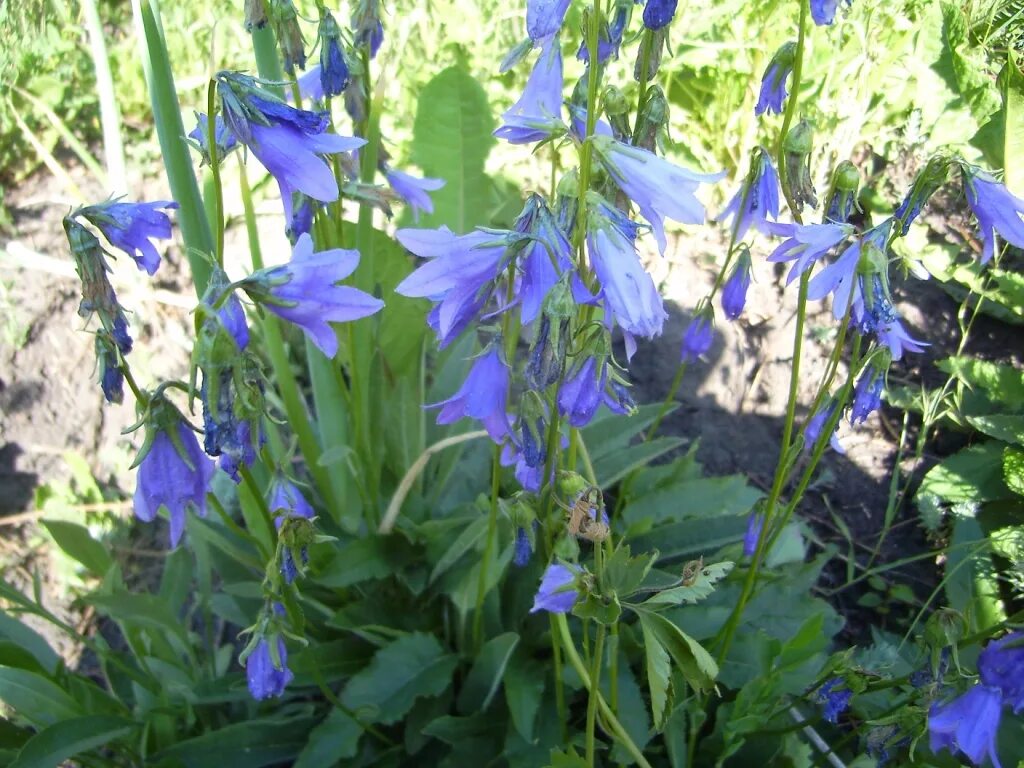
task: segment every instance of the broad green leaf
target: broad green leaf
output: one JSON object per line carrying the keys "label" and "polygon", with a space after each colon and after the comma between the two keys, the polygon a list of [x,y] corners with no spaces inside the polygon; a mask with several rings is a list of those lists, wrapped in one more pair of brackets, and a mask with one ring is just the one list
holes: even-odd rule
{"label": "broad green leaf", "polygon": [[184,765],[190,768],[221,768],[238,764],[240,756],[244,756],[245,768],[260,768],[273,765],[292,764],[306,743],[308,734],[314,723],[313,718],[302,716],[297,718],[252,720],[230,724],[217,730],[209,731],[197,737],[179,742],[157,755],[155,762],[161,759],[169,764]]}
{"label": "broad green leaf", "polygon": [[[462,617],[466,616],[474,609],[479,589],[482,559],[474,563],[470,569],[451,571],[442,582],[444,588],[450,595],[453,603]],[[500,553],[490,559],[489,566],[484,580],[485,596],[497,585],[512,559],[513,549],[512,542]],[[451,587],[447,585],[454,583]]]}
{"label": "broad green leaf", "polygon": [[967,630],[971,633],[985,630],[994,626],[1005,618],[1002,614],[998,585],[992,575],[996,573],[989,550],[988,540],[978,521],[972,518],[962,518],[955,521],[953,535],[947,553],[947,561],[945,571],[945,591],[949,606],[963,614],[971,624]]}
{"label": "broad green leaf", "polygon": [[711,689],[718,674],[718,667],[714,660],[701,644],[688,635],[666,617],[643,609],[636,610],[645,631],[652,633],[669,654],[691,687],[699,691],[707,691]]}
{"label": "broad green leaf", "polygon": [[113,562],[105,547],[99,542],[92,538],[87,528],[72,522],[53,520],[43,520],[42,523],[49,532],[60,549],[83,566],[91,574],[97,577],[102,577],[109,569]]}
{"label": "broad green leaf", "polygon": [[60,658],[43,637],[5,611],[0,610],[0,638],[6,638],[33,655],[40,665],[47,673],[52,675],[57,669],[60,662]]}
{"label": "broad green leaf", "polygon": [[1008,487],[1015,493],[1024,497],[1024,450],[1014,447],[1009,446],[1004,450],[1003,457],[1003,465],[1004,479]]}
{"label": "broad green leaf", "polygon": [[550,761],[545,768],[588,768],[588,764],[586,760],[576,752],[574,748],[570,746],[566,752],[559,749],[552,749],[550,755]]}
{"label": "broad green leaf", "polygon": [[980,431],[999,440],[1024,446],[1024,415],[1010,414],[993,414],[995,415],[967,416],[966,419],[971,426]]}
{"label": "broad green leaf", "polygon": [[591,593],[586,595],[584,599],[576,602],[572,610],[572,614],[582,619],[590,619],[607,626],[614,624],[619,618],[621,614],[621,605],[614,595],[610,598],[605,598]]}
{"label": "broad green leaf", "polygon": [[424,299],[414,299],[396,294],[393,289],[412,271],[412,261],[407,252],[393,239],[385,233],[375,230],[374,274],[383,296],[387,297],[386,309],[381,313],[378,345],[385,359],[389,375],[401,378],[416,370],[420,356],[420,348],[427,333],[428,325],[423,321],[429,310],[429,302]]}
{"label": "broad green leaf", "polygon": [[519,642],[519,635],[514,632],[508,632],[491,639],[482,647],[462,687],[457,702],[459,711],[466,714],[481,712],[487,709],[501,684],[508,663]]}
{"label": "broad green leaf", "polygon": [[72,719],[84,714],[76,701],[48,678],[22,669],[0,666],[0,700],[15,711],[20,716],[37,727],[45,727],[62,720]]}
{"label": "broad green leaf", "polygon": [[1004,445],[996,441],[991,441],[972,446],[946,458],[927,473],[917,493],[937,496],[948,502],[970,502],[974,503],[1008,498],[1010,492],[1004,483],[1001,458]]}
{"label": "broad green leaf", "polygon": [[647,442],[639,443],[593,460],[594,473],[600,487],[607,488],[623,478],[633,470],[649,463],[685,443],[684,438],[660,437]]}
{"label": "broad green leaf", "polygon": [[657,557],[657,553],[645,553],[636,557],[631,556],[630,548],[626,545],[620,545],[605,564],[603,578],[607,589],[615,594],[621,599],[627,597],[635,592],[643,582]]}
{"label": "broad green leaf", "polygon": [[[663,405],[658,403],[639,406],[635,412],[627,418],[603,409],[592,422],[581,430],[580,434],[589,451],[592,461],[596,462],[628,446],[632,438],[642,432],[655,421]],[[665,414],[670,414],[679,407],[674,403]]]}
{"label": "broad green leaf", "polygon": [[1014,366],[994,363],[966,357],[951,357],[937,363],[940,369],[958,378],[968,386],[981,388],[992,399],[1014,408],[1024,405],[1024,372]]}
{"label": "broad green leaf", "polygon": [[128,735],[137,726],[132,721],[116,717],[97,715],[59,721],[36,734],[20,750],[16,759],[10,764],[10,768],[51,768],[74,756]]}
{"label": "broad green leaf", "polygon": [[377,652],[368,667],[352,677],[341,695],[342,702],[362,719],[387,724],[397,722],[409,711],[417,698],[424,696],[438,696],[450,685],[457,659],[454,655],[446,654],[434,636],[421,633],[413,633],[397,640]]}
{"label": "broad green leaf", "polygon": [[341,709],[333,708],[325,719],[308,733],[308,741],[294,764],[294,768],[320,768],[324,766],[336,765],[340,760],[352,758],[358,753],[358,743],[363,731],[362,727],[350,716]]}
{"label": "broad green leaf", "polygon": [[478,544],[485,534],[488,526],[488,518],[481,515],[468,524],[454,540],[435,565],[429,577],[429,582],[433,583],[437,578],[449,569],[464,555]]}
{"label": "broad green leaf", "polygon": [[332,560],[317,573],[313,574],[313,580],[320,585],[335,588],[342,588],[366,581],[385,578],[405,567],[414,558],[414,550],[400,534],[395,534],[388,537],[372,536],[353,540],[337,549]]}
{"label": "broad green leaf", "polygon": [[742,475],[733,475],[718,477],[701,477],[666,486],[630,500],[623,513],[624,520],[630,525],[649,518],[655,525],[666,522],[676,522],[690,518],[704,518],[746,514],[763,494],[758,490],[750,486]]}
{"label": "broad green leaf", "polygon": [[943,20],[942,33],[945,45],[941,58],[934,68],[967,104],[977,125],[983,124],[999,107],[999,99],[994,85],[986,70],[983,55],[970,41],[963,8],[956,3],[942,3]]}
{"label": "broad green leaf", "polygon": [[642,534],[634,536],[630,539],[631,547],[637,551],[648,551],[657,549],[660,553],[658,563],[702,556],[711,556],[722,547],[741,540],[745,533],[747,524],[746,517],[741,514],[707,519],[695,519],[658,527]]}
{"label": "broad green leaf", "polygon": [[530,743],[534,741],[535,726],[545,687],[547,669],[520,650],[511,657],[504,673],[504,693],[513,726],[526,742]]}
{"label": "broad green leaf", "polygon": [[699,570],[692,584],[682,586],[660,592],[656,594],[645,602],[645,605],[668,604],[677,605],[683,602],[693,604],[705,598],[713,592],[715,583],[725,577],[734,568],[734,563],[727,561],[707,565]]}
{"label": "broad green leaf", "polygon": [[656,730],[661,731],[672,708],[673,695],[671,677],[671,664],[669,655],[655,634],[645,622],[641,621],[644,645],[648,685],[651,700],[652,718]]}
{"label": "broad green leaf", "polygon": [[1004,154],[1005,184],[1017,197],[1024,197],[1024,71],[1022,71],[1022,58],[1011,49],[1007,49],[1007,62],[1004,68],[1002,95],[1005,115],[1004,130]]}
{"label": "broad green leaf", "polygon": [[446,185],[431,195],[435,209],[433,214],[422,214],[417,226],[430,228],[445,224],[457,233],[466,233],[475,226],[488,223],[493,184],[484,171],[485,162],[491,148],[497,142],[492,135],[494,126],[493,112],[482,86],[461,66],[452,66],[437,74],[420,92],[411,148],[412,162],[422,168],[426,176],[446,179]]}

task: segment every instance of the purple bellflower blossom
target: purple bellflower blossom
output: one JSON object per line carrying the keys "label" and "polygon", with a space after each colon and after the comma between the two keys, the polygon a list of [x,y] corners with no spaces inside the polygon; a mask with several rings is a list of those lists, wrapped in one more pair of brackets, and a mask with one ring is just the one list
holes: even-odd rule
{"label": "purple bellflower blossom", "polygon": [[709,351],[714,341],[713,314],[705,311],[698,314],[692,319],[684,332],[680,352],[681,362],[686,363],[695,362]]}
{"label": "purple bellflower blossom", "polygon": [[257,81],[238,74],[222,73],[218,77],[218,85],[224,110],[224,119],[229,129],[239,142],[246,144],[260,162],[281,184],[322,202],[332,202],[338,199],[339,189],[333,172],[321,155],[355,150],[367,143],[364,139],[327,133],[330,123],[327,112],[314,112],[296,109],[279,101],[268,92],[257,87]]}
{"label": "purple bellflower blossom", "polygon": [[140,269],[152,276],[158,270],[161,259],[151,239],[166,239],[171,237],[172,229],[170,218],[162,210],[177,209],[178,204],[171,201],[156,201],[149,203],[129,203],[109,202],[80,209],[79,213],[97,227],[111,244],[131,257]]}
{"label": "purple bellflower blossom", "polygon": [[734,216],[735,240],[740,241],[752,226],[762,233],[771,234],[768,224],[768,218],[777,219],[779,214],[779,178],[768,153],[762,148],[758,148],[752,162],[750,171],[740,188],[723,211],[719,214],[718,219],[723,220]]}
{"label": "purple bellflower blossom", "polygon": [[[872,258],[879,259],[879,254],[883,253],[890,233],[893,219],[889,218],[880,225],[869,230],[846,248],[834,263],[826,267],[808,283],[808,298],[812,300],[821,300],[830,293],[834,294],[833,307],[833,316],[840,321],[846,314],[858,282],[857,277],[862,258]],[[825,224],[816,226],[837,226]]]}
{"label": "purple bellflower blossom", "polygon": [[515,226],[516,231],[534,238],[524,248],[520,255],[519,268],[519,283],[515,292],[521,307],[521,321],[524,326],[533,322],[539,314],[547,296],[559,281],[562,274],[572,269],[571,245],[544,200],[539,195],[530,195]]}
{"label": "purple bellflower blossom", "polygon": [[294,246],[300,237],[304,234],[309,234],[312,230],[316,209],[313,199],[300,192],[291,190],[287,184],[279,182],[285,221],[286,223],[285,231],[290,243]]}
{"label": "purple bellflower blossom", "polygon": [[982,651],[978,660],[978,670],[983,684],[1000,689],[1005,703],[1009,704],[1016,715],[1024,709],[1024,632],[1017,631],[989,643]]}
{"label": "purple bellflower blossom", "polygon": [[120,362],[115,342],[105,330],[101,330],[96,333],[95,347],[100,383],[105,400],[109,403],[121,403],[123,399],[124,374],[120,366]]}
{"label": "purple bellflower blossom", "polygon": [[792,41],[782,46],[776,53],[763,74],[759,93],[759,97],[754,109],[756,115],[763,115],[766,111],[770,114],[782,114],[788,93],[786,82],[793,68],[796,46]]}
{"label": "purple bellflower blossom", "polygon": [[280,666],[275,665],[267,638],[261,639],[246,660],[246,672],[248,688],[253,699],[259,701],[274,697],[280,697],[294,676],[287,665],[287,652],[283,638],[278,635],[275,639],[277,646],[277,655]]}
{"label": "purple bellflower blossom", "polygon": [[[810,0],[810,9],[812,17],[816,25],[820,26],[832,24],[834,20],[837,10],[843,0]],[[853,0],[846,0],[847,5],[851,5]]]}
{"label": "purple bellflower blossom", "polygon": [[513,564],[517,567],[524,567],[529,561],[532,555],[533,548],[526,528],[518,525],[516,532],[514,546]]}
{"label": "purple bellflower blossom", "polygon": [[647,0],[643,13],[643,24],[647,29],[656,30],[666,26],[672,21],[676,11],[678,0]]}
{"label": "purple bellflower blossom", "polygon": [[320,78],[322,90],[325,95],[335,97],[343,94],[349,82],[349,70],[342,44],[340,29],[332,14],[325,10],[322,14],[318,32],[320,43]]}
{"label": "purple bellflower blossom", "polygon": [[321,67],[318,63],[308,69],[305,73],[297,78],[297,83],[301,97],[312,102],[323,102],[325,98],[325,93],[321,71]]}
{"label": "purple bellflower blossom", "polygon": [[929,744],[931,751],[936,754],[944,748],[951,753],[962,752],[975,765],[980,766],[988,756],[996,768],[1001,768],[996,747],[996,739],[1001,717],[1003,699],[999,689],[982,683],[975,686],[962,695],[943,705],[936,704],[931,707],[928,716]]}
{"label": "purple bellflower blossom", "polygon": [[412,209],[414,221],[419,221],[420,210],[430,214],[434,212],[433,202],[427,193],[441,189],[446,183],[445,179],[425,177],[420,178],[392,168],[385,164],[384,169],[385,178],[395,194],[408,204]]}
{"label": "purple bellflower blossom", "polygon": [[721,303],[724,313],[729,320],[733,321],[739,318],[743,311],[751,279],[751,260],[748,251],[742,250],[736,265],[722,288]]}
{"label": "purple bellflower blossom", "polygon": [[546,570],[535,598],[530,613],[535,613],[542,610],[554,613],[566,613],[571,611],[580,593],[572,587],[580,571],[579,567],[559,564],[550,564]]}
{"label": "purple bellflower blossom", "polygon": [[[268,508],[275,517],[275,525],[279,532],[291,520],[312,520],[315,516],[315,512],[298,487],[281,472],[276,472],[272,480],[268,493]],[[281,561],[281,572],[286,584],[291,584],[300,574],[295,562],[296,555],[301,559],[303,566],[308,560],[308,553],[305,543],[297,544],[293,537],[285,537],[281,539],[287,544],[282,548]]]}
{"label": "purple bellflower blossom", "polygon": [[[215,133],[214,138],[218,160],[222,159],[239,145],[234,135],[228,129],[222,117],[218,114],[215,119]],[[197,125],[188,135],[200,152],[206,165],[210,163],[208,123],[208,117],[205,113],[195,112]]]}
{"label": "purple bellflower blossom", "polygon": [[213,472],[213,465],[200,448],[195,435],[173,406],[161,405],[160,415],[155,417],[152,435],[147,434],[147,444],[142,449],[133,501],[134,515],[144,522],[153,522],[161,508],[167,509],[170,523],[170,541],[172,548],[178,545],[184,531],[186,511],[191,508],[200,516],[206,515],[206,495]]}
{"label": "purple bellflower blossom", "polygon": [[757,546],[764,524],[764,515],[760,512],[752,512],[748,517],[747,526],[744,537],[743,544],[743,555],[746,557],[753,557],[756,552]]}
{"label": "purple bellflower blossom", "polygon": [[635,245],[638,226],[604,201],[591,206],[587,236],[587,248],[591,264],[601,284],[601,290],[611,317],[623,331],[635,336],[650,338],[660,335],[667,315],[660,295],[652,279],[640,262]]}
{"label": "purple bellflower blossom", "polygon": [[525,144],[545,140],[566,130],[561,116],[563,81],[561,52],[557,35],[552,37],[545,42],[540,55],[529,77],[523,93],[519,100],[502,115],[503,124],[494,131],[494,135],[513,144]]}
{"label": "purple bellflower blossom", "polygon": [[888,348],[892,360],[901,360],[904,351],[916,353],[923,351],[927,344],[911,337],[902,324],[901,318],[892,303],[887,285],[881,276],[876,272],[868,275],[859,275],[855,285],[851,318],[853,324],[862,335],[874,334],[880,344]]}
{"label": "purple bellflower blossom", "polygon": [[526,20],[527,33],[531,41],[535,44],[541,44],[560,31],[571,0],[528,0]]}
{"label": "purple bellflower blossom", "polygon": [[560,388],[558,395],[558,408],[562,415],[567,417],[571,426],[580,428],[590,423],[605,398],[605,391],[607,383],[607,362],[603,362],[599,365],[596,357],[588,356],[571,371],[566,377]]}
{"label": "purple bellflower blossom", "polygon": [[507,408],[510,374],[509,366],[503,361],[499,344],[494,344],[475,361],[461,388],[451,398],[425,407],[430,408],[442,408],[437,419],[437,424],[449,424],[466,417],[474,418],[482,423],[494,441],[499,442],[509,431]]}
{"label": "purple bellflower blossom", "polygon": [[788,238],[779,245],[767,259],[770,263],[787,262],[794,262],[787,277],[787,285],[801,275],[832,248],[845,240],[854,230],[852,226],[844,224],[817,224],[801,225],[785,223],[775,223],[768,222],[766,226],[772,234]]}
{"label": "purple bellflower blossom", "polygon": [[983,244],[981,263],[986,264],[994,255],[997,234],[1011,244],[1019,248],[1024,248],[1024,200],[1014,195],[1001,183],[984,171],[975,167],[963,164],[962,169],[963,185],[968,202],[978,221],[979,231]]}
{"label": "purple bellflower blossom", "polygon": [[479,230],[463,235],[455,235],[446,226],[436,230],[422,229],[401,229],[396,232],[396,238],[404,247],[415,255],[429,260],[406,277],[394,290],[400,295],[417,298],[428,298],[435,302],[435,306],[427,321],[435,331],[442,348],[458,336],[479,313],[493,292],[494,284],[504,266],[507,255],[510,233],[496,233]]}
{"label": "purple bellflower blossom", "polygon": [[817,692],[815,697],[818,703],[824,704],[823,717],[829,723],[836,724],[840,715],[848,708],[853,693],[850,689],[839,687],[845,683],[841,677],[833,677],[824,683]]}
{"label": "purple bellflower blossom", "polygon": [[661,253],[665,252],[667,245],[663,221],[667,217],[684,224],[703,224],[705,208],[694,195],[701,183],[711,183],[723,178],[726,173],[701,174],[679,167],[648,151],[619,142],[606,136],[597,135],[590,139],[597,157],[620,189],[639,206],[640,212],[651,225]]}
{"label": "purple bellflower blossom", "polygon": [[850,413],[850,424],[864,423],[871,413],[879,409],[881,405],[881,397],[885,383],[884,370],[878,367],[872,362],[863,371],[855,386],[853,400]]}
{"label": "purple bellflower blossom", "polygon": [[[627,19],[627,6],[620,1],[616,6],[613,18],[610,24],[606,23],[602,24],[599,31],[597,51],[599,63],[603,64],[613,55],[617,56],[622,41]],[[582,41],[577,53],[577,59],[589,64],[590,52],[586,40]]]}
{"label": "purple bellflower blossom", "polygon": [[[813,450],[819,439],[823,430],[835,411],[836,401],[830,397],[823,407],[819,408],[807,421],[804,432],[804,450],[809,452]],[[838,423],[830,438],[830,445],[838,454],[845,454],[845,450],[838,440]]]}
{"label": "purple bellflower blossom", "polygon": [[337,285],[339,281],[349,276],[357,267],[360,257],[358,251],[338,249],[314,252],[312,238],[304,233],[297,241],[288,264],[258,271],[244,281],[242,285],[254,299],[261,302],[267,310],[302,328],[310,340],[328,357],[333,358],[339,349],[335,330],[329,323],[353,321],[374,314],[384,306],[382,301],[354,287]]}

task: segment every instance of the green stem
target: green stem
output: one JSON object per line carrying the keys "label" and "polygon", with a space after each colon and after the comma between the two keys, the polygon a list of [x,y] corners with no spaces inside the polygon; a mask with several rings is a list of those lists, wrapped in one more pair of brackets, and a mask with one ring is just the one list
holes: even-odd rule
{"label": "green stem", "polygon": [[584,248],[586,225],[586,198],[591,179],[592,147],[589,139],[594,133],[597,117],[596,111],[600,70],[598,59],[600,11],[598,0],[594,0],[589,17],[586,39],[589,58],[587,69],[588,77],[586,127],[579,154],[580,162],[577,219],[577,224],[574,234],[574,245],[578,255],[578,265],[581,277],[586,283],[588,274],[584,255]]}
{"label": "green stem", "polygon": [[[642,752],[632,740],[618,719],[604,700],[599,691],[596,691],[597,706],[613,737],[618,740],[641,768],[652,768]],[[552,622],[557,626],[562,645],[569,661],[583,682],[589,692],[595,688],[594,682],[578,653],[572,640],[565,614],[551,614]]]}
{"label": "green stem", "polygon": [[224,264],[224,229],[225,231],[223,188],[220,171],[220,159],[218,155],[216,140],[216,94],[217,88],[216,81],[211,79],[208,86],[207,125],[207,135],[208,153],[213,181],[215,197],[214,201],[215,257],[216,262],[223,270]]}
{"label": "green stem", "polygon": [[563,743],[568,743],[569,739],[568,728],[568,717],[562,672],[562,662],[561,645],[558,639],[557,624],[555,618],[555,614],[549,613],[551,643],[553,655],[553,671],[555,686],[556,709],[561,729],[561,738]]}
{"label": "green stem", "polygon": [[[589,768],[593,768],[595,759],[595,729],[597,705],[600,694],[600,681],[604,643],[606,628],[604,624],[598,624],[597,634],[593,656],[591,660],[590,681],[586,722],[586,761]],[[595,548],[595,553],[600,549]]]}
{"label": "green stem", "polygon": [[495,444],[493,454],[490,505],[485,545],[480,567],[477,590],[472,631],[472,640],[475,651],[479,651],[481,645],[483,608],[487,587],[487,579],[495,544],[498,513],[498,502],[500,487],[500,446]]}
{"label": "green stem", "polygon": [[653,32],[645,27],[641,42],[640,55],[641,65],[635,123],[631,143],[636,144],[640,128],[641,115],[649,84],[648,74],[650,66],[653,38]]}
{"label": "green stem", "polygon": [[668,392],[662,403],[661,407],[655,420],[650,427],[644,437],[644,442],[650,441],[657,432],[663,420],[668,413],[675,399],[682,382],[688,366],[688,361],[682,361],[678,367]]}

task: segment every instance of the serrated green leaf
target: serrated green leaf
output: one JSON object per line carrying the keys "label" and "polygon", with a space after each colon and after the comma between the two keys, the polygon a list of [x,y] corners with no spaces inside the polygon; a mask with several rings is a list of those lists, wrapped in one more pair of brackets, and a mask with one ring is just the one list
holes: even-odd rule
{"label": "serrated green leaf", "polygon": [[715,661],[701,644],[687,634],[666,617],[643,609],[636,609],[644,630],[652,633],[669,654],[690,686],[699,691],[710,691],[718,674],[718,667]]}
{"label": "serrated green leaf", "polygon": [[1008,447],[1003,451],[1003,465],[1004,479],[1008,487],[1015,493],[1024,497],[1024,450],[1014,447]]}
{"label": "serrated green leaf", "polygon": [[663,728],[672,708],[673,696],[671,678],[671,661],[668,653],[648,625],[641,621],[644,644],[646,669],[652,710],[652,719],[656,730],[660,732]]}
{"label": "serrated green leaf", "polygon": [[334,588],[343,588],[365,581],[386,578],[406,566],[415,556],[414,550],[400,534],[394,534],[388,537],[372,536],[354,540],[335,550],[335,556],[319,572],[312,574],[313,581],[321,585]]}
{"label": "serrated green leaf", "polygon": [[707,597],[714,591],[715,583],[725,577],[734,568],[734,563],[729,560],[705,566],[699,570],[692,584],[669,589],[656,594],[643,604],[648,605],[667,604],[674,605],[685,603],[694,604]]}
{"label": "serrated green leaf", "polygon": [[615,623],[621,614],[621,606],[617,599],[612,598],[606,599],[594,594],[587,594],[583,600],[577,601],[572,610],[572,614],[582,619],[591,619],[601,624],[609,626]]}
{"label": "serrated green leaf", "polygon": [[1005,365],[964,357],[951,357],[936,363],[939,368],[963,381],[967,386],[980,388],[995,401],[1004,403],[1008,406],[1015,408],[1024,405],[1024,372],[1011,365]]}
{"label": "serrated green leaf", "polygon": [[[655,421],[662,407],[661,403],[640,405],[632,415],[624,419],[621,415],[603,411],[589,424],[581,430],[581,436],[589,451],[592,461],[596,462],[628,446],[632,438],[643,431]],[[679,407],[674,403],[665,414],[670,414]]]}
{"label": "serrated green leaf", "polygon": [[482,712],[488,708],[502,681],[506,667],[519,642],[519,635],[514,632],[508,632],[490,639],[481,649],[467,677],[457,700],[457,705],[460,712],[467,714]]}
{"label": "serrated green leaf", "polygon": [[341,695],[341,701],[361,719],[384,724],[395,723],[408,713],[417,698],[440,695],[450,684],[457,661],[457,656],[446,654],[434,636],[422,633],[413,633],[391,643],[377,652],[368,667],[354,676],[347,684]]}
{"label": "serrated green leaf", "polygon": [[1024,445],[1024,415],[1008,414],[995,414],[993,415],[971,416],[966,417],[967,422],[976,429],[990,436],[1008,443],[1013,443]]}
{"label": "serrated green leaf", "polygon": [[625,598],[634,593],[643,582],[657,557],[657,553],[646,553],[632,558],[629,546],[623,545],[616,549],[605,564],[603,577],[604,583],[609,591],[614,593],[621,599]]}
{"label": "serrated green leaf", "polygon": [[58,722],[44,729],[31,738],[20,750],[16,759],[10,764],[10,768],[51,768],[74,756],[128,735],[136,726],[132,721],[117,717],[101,716],[87,716]]}
{"label": "serrated green leaf", "polygon": [[496,141],[491,134],[495,126],[492,111],[486,93],[477,81],[461,66],[452,66],[442,71],[424,86],[420,94],[411,147],[412,162],[422,168],[426,176],[444,178],[447,184],[431,195],[434,205],[434,213],[421,215],[418,227],[448,226],[460,234],[489,221],[489,203],[493,186],[484,169],[486,158]]}
{"label": "serrated green leaf", "polygon": [[113,562],[105,547],[99,542],[92,538],[87,528],[72,522],[53,520],[41,520],[43,524],[61,550],[78,562],[90,573],[98,578],[104,576],[111,566]]}
{"label": "serrated green leaf", "polygon": [[969,502],[974,503],[1008,498],[1010,492],[1003,480],[1002,464],[1001,460],[1004,444],[996,441],[990,441],[979,445],[972,446],[946,458],[927,473],[919,489],[918,494],[938,496],[948,502]]}

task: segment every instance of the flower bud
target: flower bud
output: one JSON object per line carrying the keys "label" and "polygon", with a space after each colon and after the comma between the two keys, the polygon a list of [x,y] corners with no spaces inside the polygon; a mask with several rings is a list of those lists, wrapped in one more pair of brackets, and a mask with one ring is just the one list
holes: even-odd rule
{"label": "flower bud", "polygon": [[784,145],[786,176],[785,181],[789,188],[793,204],[798,212],[803,210],[805,203],[816,209],[818,203],[810,172],[810,158],[813,148],[813,128],[807,120],[802,120],[786,134]]}
{"label": "flower bud", "polygon": [[123,391],[124,377],[115,343],[108,333],[101,330],[96,334],[95,343],[95,348],[99,372],[99,379],[104,396],[107,402],[120,404],[123,400]]}
{"label": "flower bud", "polygon": [[271,4],[271,16],[283,60],[284,69],[290,75],[294,75],[296,66],[300,69],[305,69],[306,61],[306,55],[304,49],[304,42],[298,20],[298,15],[291,0],[269,0]]}
{"label": "flower bud", "polygon": [[255,29],[260,29],[264,28],[268,20],[265,0],[245,0],[244,7],[244,23],[246,31],[251,32]]}
{"label": "flower bud", "polygon": [[736,265],[722,289],[721,304],[726,317],[731,320],[736,320],[743,311],[750,282],[751,261],[748,249],[744,248],[741,252]]}
{"label": "flower bud", "polygon": [[676,11],[678,0],[647,0],[643,13],[643,23],[646,28],[652,30],[659,30],[667,26],[672,20]]}
{"label": "flower bud", "polygon": [[829,191],[827,196],[823,223],[847,223],[854,209],[860,210],[857,200],[857,195],[860,179],[860,175],[855,165],[849,161],[844,160],[836,166],[833,172]]}
{"label": "flower bud", "polygon": [[626,141],[630,135],[629,118],[629,106],[623,91],[612,84],[605,89],[603,101],[605,113],[608,117],[615,138],[620,141]]}
{"label": "flower bud", "polygon": [[894,214],[900,225],[899,230],[900,236],[906,236],[912,223],[919,215],[923,207],[930,198],[948,179],[949,171],[952,161],[950,157],[942,154],[931,157],[915,178],[910,190]]}
{"label": "flower bud", "polygon": [[638,120],[637,132],[635,144],[653,153],[660,139],[663,135],[669,120],[669,106],[663,90],[660,85],[654,84],[646,91],[644,102],[640,108]]}
{"label": "flower bud", "polygon": [[[639,48],[638,55],[634,67],[634,80],[640,82],[645,80],[649,82],[655,78],[659,69],[663,50],[666,44],[668,31],[667,26],[649,32],[649,41],[642,42]],[[645,56],[645,50],[647,67],[646,76],[643,71]]]}
{"label": "flower bud", "polygon": [[323,92],[326,97],[341,96],[349,82],[349,71],[341,41],[340,30],[332,14],[328,11],[324,10],[319,24],[318,35],[320,42],[320,75]]}
{"label": "flower bud", "polygon": [[708,308],[697,314],[690,323],[684,333],[681,348],[681,362],[694,362],[709,351],[714,341],[713,314]]}
{"label": "flower bud", "polygon": [[359,0],[351,19],[351,24],[354,35],[355,45],[360,46],[367,46],[369,54],[371,59],[375,57],[383,40],[384,31],[380,16],[380,5],[379,0]]}

